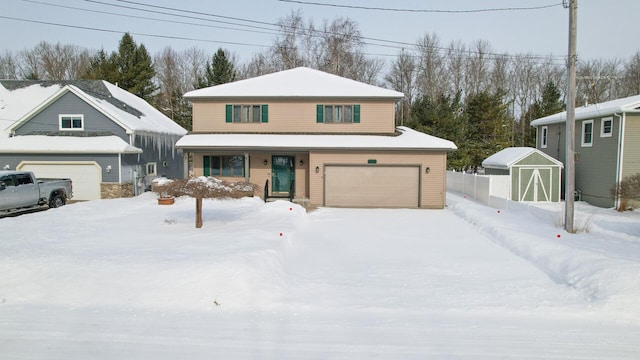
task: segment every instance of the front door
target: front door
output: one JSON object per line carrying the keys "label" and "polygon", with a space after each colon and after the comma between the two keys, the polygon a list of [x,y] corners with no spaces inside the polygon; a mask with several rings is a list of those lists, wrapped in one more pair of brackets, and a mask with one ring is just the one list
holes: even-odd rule
{"label": "front door", "polygon": [[294,160],[296,159],[292,156],[286,156],[274,155],[272,158],[272,193],[287,193],[290,191],[290,187],[295,177]]}

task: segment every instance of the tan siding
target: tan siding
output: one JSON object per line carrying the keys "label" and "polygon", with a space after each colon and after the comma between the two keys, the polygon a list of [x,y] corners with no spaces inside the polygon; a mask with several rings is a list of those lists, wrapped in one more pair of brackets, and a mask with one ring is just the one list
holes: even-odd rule
{"label": "tan siding", "polygon": [[623,169],[622,174],[623,178],[635,174],[640,173],[640,115],[630,114],[626,114],[625,125],[624,145],[623,164]]}
{"label": "tan siding", "polygon": [[[395,129],[394,117],[395,105],[394,100],[358,100],[338,101],[325,99],[301,100],[275,100],[245,99],[241,100],[234,99],[230,100],[193,101],[193,132],[268,133],[393,133]],[[316,104],[333,104],[337,105],[360,104],[361,108],[361,123],[343,124],[316,124]],[[269,123],[225,123],[225,104],[269,104]]]}
{"label": "tan siding", "polygon": [[[310,177],[309,181],[310,199],[311,204],[323,206],[324,198],[324,185],[323,180],[324,164],[367,164],[368,159],[375,159],[378,164],[402,164],[421,165],[420,206],[424,208],[445,208],[445,185],[446,153],[442,152],[427,153],[405,152],[322,152],[315,151],[310,153]],[[430,168],[430,174],[425,173],[426,166]],[[315,173],[315,167],[319,167],[319,173]]]}

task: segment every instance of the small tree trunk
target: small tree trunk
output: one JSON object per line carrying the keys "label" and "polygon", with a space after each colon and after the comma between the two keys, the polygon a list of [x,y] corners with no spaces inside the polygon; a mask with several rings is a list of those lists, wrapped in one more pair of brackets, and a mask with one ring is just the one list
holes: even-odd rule
{"label": "small tree trunk", "polygon": [[196,228],[201,228],[203,224],[202,217],[202,197],[197,197],[196,200]]}

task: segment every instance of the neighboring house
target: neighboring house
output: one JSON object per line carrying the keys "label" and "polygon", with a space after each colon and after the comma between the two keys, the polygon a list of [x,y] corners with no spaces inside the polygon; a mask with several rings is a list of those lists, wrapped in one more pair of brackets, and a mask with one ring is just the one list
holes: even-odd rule
{"label": "neighboring house", "polygon": [[177,147],[193,155],[193,175],[210,175],[233,181],[246,181],[266,187],[266,195],[273,196],[285,195],[291,190],[294,199],[319,206],[441,208],[445,206],[445,174],[447,153],[456,149],[455,143],[402,127],[395,128],[394,116],[397,101],[404,97],[402,93],[366,84],[308,68],[296,68],[254,78],[192,91],[184,96],[193,103],[193,132],[178,141]]}
{"label": "neighboring house", "polygon": [[0,117],[3,134],[0,138],[0,168],[32,171],[39,177],[63,177],[73,179],[74,200],[87,200],[133,196],[143,191],[156,176],[184,178],[184,163],[181,152],[175,148],[175,143],[186,131],[142,99],[108,82],[95,80],[79,81],[30,81],[0,80]]}
{"label": "neighboring house", "polygon": [[[583,200],[600,207],[617,207],[619,199],[613,199],[610,195],[610,189],[626,177],[640,172],[640,95],[575,108],[575,187],[578,196]],[[537,132],[536,147],[547,154],[565,163],[566,153],[566,111],[532,121],[531,125],[536,127]]]}
{"label": "neighboring house", "polygon": [[561,198],[561,171],[564,165],[559,161],[537,149],[526,147],[511,147],[502,150],[484,160],[482,164],[486,175],[508,175],[510,187],[509,200],[520,201],[545,202],[559,202]]}

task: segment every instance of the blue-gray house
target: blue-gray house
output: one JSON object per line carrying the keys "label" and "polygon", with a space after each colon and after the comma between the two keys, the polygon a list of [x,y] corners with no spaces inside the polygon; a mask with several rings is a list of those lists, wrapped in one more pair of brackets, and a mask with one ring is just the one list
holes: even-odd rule
{"label": "blue-gray house", "polygon": [[72,179],[75,200],[87,200],[133,196],[143,191],[154,177],[184,178],[184,156],[175,146],[176,141],[188,132],[142,99],[108,82],[99,80],[67,81],[30,81],[0,80],[0,131],[0,156],[0,168],[32,171],[39,177],[63,177]]}

